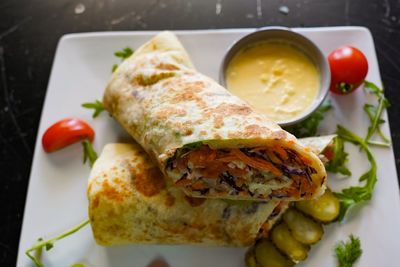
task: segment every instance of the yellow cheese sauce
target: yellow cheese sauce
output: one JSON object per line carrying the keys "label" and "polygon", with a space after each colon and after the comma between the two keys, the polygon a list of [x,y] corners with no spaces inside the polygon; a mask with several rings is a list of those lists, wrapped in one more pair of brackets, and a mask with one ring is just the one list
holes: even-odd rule
{"label": "yellow cheese sauce", "polygon": [[318,93],[320,78],[318,70],[311,60],[302,52],[291,45],[280,42],[262,42],[252,46],[248,47],[236,54],[230,62],[226,71],[226,81],[227,87],[232,93],[245,100],[257,110],[276,122],[283,122],[298,116],[309,108],[314,101]]}

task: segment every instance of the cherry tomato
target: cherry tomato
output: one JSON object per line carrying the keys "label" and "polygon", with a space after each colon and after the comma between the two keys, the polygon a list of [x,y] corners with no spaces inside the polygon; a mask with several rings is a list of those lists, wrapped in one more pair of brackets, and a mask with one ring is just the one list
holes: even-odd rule
{"label": "cherry tomato", "polygon": [[352,92],[358,88],[363,82],[367,74],[368,70],[368,62],[365,56],[361,51],[356,48],[349,46],[343,46],[336,49],[329,54],[328,59],[330,67],[331,73],[331,82],[330,89],[333,93],[340,94],[348,94]]}
{"label": "cherry tomato", "polygon": [[328,148],[327,146],[323,152],[323,154],[329,161],[333,159],[335,155],[334,154],[334,150],[333,152],[332,146],[328,146]]}
{"label": "cherry tomato", "polygon": [[85,122],[81,120],[73,118],[67,118],[59,121],[54,124],[47,129],[42,138],[42,144],[45,151],[49,153],[58,150],[76,142],[87,139],[92,142],[95,134],[92,128]]}

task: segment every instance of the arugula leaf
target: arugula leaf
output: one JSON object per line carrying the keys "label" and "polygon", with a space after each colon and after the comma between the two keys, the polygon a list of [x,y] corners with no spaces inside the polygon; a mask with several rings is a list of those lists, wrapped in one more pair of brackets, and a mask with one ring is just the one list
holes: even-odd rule
{"label": "arugula leaf", "polygon": [[121,58],[123,60],[124,60],[130,57],[134,52],[130,47],[127,47],[119,51],[116,51],[114,54],[115,56]]}
{"label": "arugula leaf", "polygon": [[92,145],[90,141],[86,140],[84,140],[83,142],[82,140],[83,152],[83,163],[85,164],[87,160],[89,163],[90,167],[93,167],[94,162],[97,160],[98,156]]}
{"label": "arugula leaf", "polygon": [[113,64],[112,67],[112,73],[114,73],[118,67],[118,64]]}
{"label": "arugula leaf", "polygon": [[[123,61],[131,56],[134,52],[134,50],[129,47],[127,47],[119,51],[114,52],[114,55],[119,58]],[[112,74],[118,68],[118,64],[113,64],[112,69]]]}
{"label": "arugula leaf", "polygon": [[[40,259],[40,255],[43,248],[47,251],[53,248],[55,242],[68,236],[69,236],[78,231],[89,223],[89,220],[85,220],[84,222],[73,228],[51,239],[43,241],[41,238],[38,243],[27,250],[26,250],[25,254],[32,260],[36,267],[44,267],[44,266]],[[34,256],[30,254],[32,252],[36,252],[36,255]]]}
{"label": "arugula leaf", "polygon": [[337,136],[345,141],[350,142],[354,144],[359,146],[361,150],[365,152],[368,160],[370,164],[370,169],[362,175],[359,179],[359,181],[365,181],[365,186],[354,186],[344,189],[339,193],[334,194],[339,198],[341,207],[340,212],[338,219],[339,221],[343,220],[348,210],[356,204],[360,204],[371,199],[374,188],[377,181],[377,165],[372,153],[368,145],[363,138],[348,130],[342,126],[338,125],[337,128]]}
{"label": "arugula leaf", "polygon": [[359,259],[362,254],[361,243],[359,238],[352,235],[349,236],[349,241],[347,242],[342,242],[344,241],[339,242],[335,248],[335,253],[338,260],[339,265],[337,266],[342,267],[352,267],[355,262]]}
{"label": "arugula leaf", "polygon": [[321,106],[306,119],[294,125],[289,126],[284,128],[286,130],[294,135],[298,138],[300,138],[314,136],[317,134],[318,127],[320,123],[323,119],[326,112],[330,110],[332,107],[330,100],[329,100],[322,102]]}
{"label": "arugula leaf", "polygon": [[326,166],[326,170],[333,173],[340,173],[346,176],[350,176],[351,175],[351,171],[346,167],[346,164],[348,160],[348,154],[344,149],[344,144],[343,140],[339,137],[335,137],[332,148],[333,155],[334,157],[330,160]]}
{"label": "arugula leaf", "polygon": [[101,114],[105,109],[102,102],[98,100],[94,100],[96,101],[91,103],[90,102],[86,103],[83,103],[81,106],[88,109],[93,109],[94,111],[92,115],[93,118],[95,118]]}
{"label": "arugula leaf", "polygon": [[[388,138],[383,134],[379,126],[385,122],[385,120],[381,119],[382,113],[384,109],[390,106],[389,100],[385,98],[383,89],[380,88],[373,83],[372,82],[364,81],[364,88],[373,94],[377,96],[378,100],[378,104],[377,106],[370,104],[365,104],[363,108],[367,114],[371,124],[368,128],[367,134],[364,140],[372,145],[390,146],[390,142]],[[376,133],[379,135],[383,141],[383,143],[370,142],[370,138]]]}
{"label": "arugula leaf", "polygon": [[[38,239],[38,243],[32,247],[28,249],[25,253],[32,261],[36,267],[45,267],[40,259],[44,247],[47,251],[53,248],[55,242],[68,236],[78,231],[90,222],[88,219],[83,222],[77,226],[65,232],[54,238],[45,241],[41,238]],[[93,148],[91,143],[87,139],[82,142],[84,153],[83,160],[84,164],[88,159],[91,168],[98,157],[96,152]],[[83,264],[78,263],[71,266],[72,267],[84,267]],[[31,251],[35,253],[35,255],[31,255]]]}

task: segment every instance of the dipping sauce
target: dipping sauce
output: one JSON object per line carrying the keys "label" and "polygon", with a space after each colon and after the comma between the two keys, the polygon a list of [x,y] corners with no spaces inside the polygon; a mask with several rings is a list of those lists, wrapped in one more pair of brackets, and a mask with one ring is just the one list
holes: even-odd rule
{"label": "dipping sauce", "polygon": [[245,100],[257,110],[265,115],[270,119],[277,122],[283,122],[294,118],[306,111],[313,103],[318,94],[320,81],[320,77],[319,72],[313,62],[300,50],[284,42],[272,42],[260,42],[254,45],[247,47],[235,55],[230,62],[226,71],[226,81],[227,87],[232,93]]}

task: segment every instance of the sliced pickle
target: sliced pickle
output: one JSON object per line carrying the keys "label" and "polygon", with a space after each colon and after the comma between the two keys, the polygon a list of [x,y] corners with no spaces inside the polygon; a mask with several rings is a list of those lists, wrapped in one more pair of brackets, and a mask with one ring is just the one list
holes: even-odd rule
{"label": "sliced pickle", "polygon": [[340,205],[339,201],[328,188],[323,195],[319,198],[314,200],[301,201],[295,202],[295,207],[299,210],[311,216],[315,219],[324,223],[330,223],[338,217],[340,210]]}
{"label": "sliced pickle", "polygon": [[305,215],[293,208],[287,210],[283,216],[283,219],[286,223],[293,237],[298,241],[304,244],[313,244],[319,241],[323,234],[323,228],[321,224],[305,216]]}
{"label": "sliced pickle", "polygon": [[280,250],[295,262],[304,261],[307,257],[310,247],[296,240],[292,235],[286,223],[283,222],[278,225],[276,225],[272,231],[271,238],[273,242],[277,247]]}
{"label": "sliced pickle", "polygon": [[245,261],[246,267],[258,267],[257,261],[256,261],[255,257],[254,246],[252,246],[246,253],[245,257]]}
{"label": "sliced pickle", "polygon": [[259,266],[264,267],[291,267],[295,265],[292,261],[288,259],[280,253],[270,241],[266,239],[263,239],[255,245],[255,250],[254,248],[256,262],[257,262]]}

